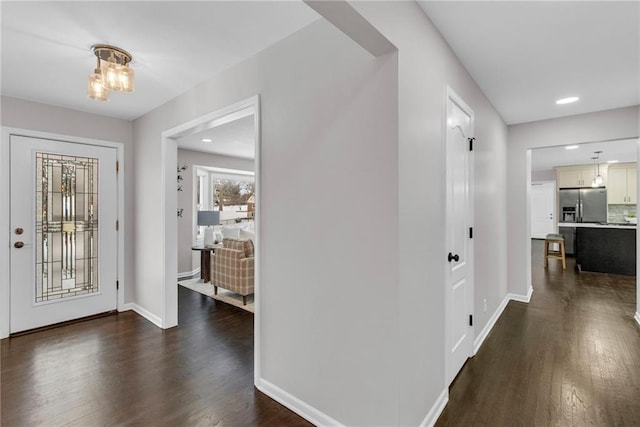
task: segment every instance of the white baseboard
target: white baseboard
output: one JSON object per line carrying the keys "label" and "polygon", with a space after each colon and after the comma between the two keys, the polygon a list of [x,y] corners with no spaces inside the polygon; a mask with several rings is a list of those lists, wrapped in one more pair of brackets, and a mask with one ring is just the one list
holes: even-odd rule
{"label": "white baseboard", "polygon": [[134,304],[132,303],[126,303],[118,307],[118,312],[120,312],[129,311],[134,309]]}
{"label": "white baseboard", "polygon": [[525,303],[529,303],[533,292],[533,287],[530,287],[526,296],[524,295],[510,293],[506,296],[511,300],[512,300]]}
{"label": "white baseboard", "polygon": [[639,326],[640,326],[640,313],[636,312],[634,317]]}
{"label": "white baseboard", "polygon": [[528,291],[527,295],[522,295],[510,293],[507,294],[501,303],[478,336],[474,339],[474,355],[478,352],[484,341],[495,325],[495,324],[508,304],[509,300],[526,303],[530,302],[533,291],[531,286]]}
{"label": "white baseboard", "polygon": [[193,278],[195,275],[200,273],[200,267],[197,268],[193,270],[194,271],[178,273],[178,280],[188,278]]}
{"label": "white baseboard", "polygon": [[134,303],[127,303],[118,309],[119,312],[127,311],[132,310],[160,328],[162,328],[162,323],[160,317],[153,314],[147,310]]}
{"label": "white baseboard", "polygon": [[259,378],[256,384],[257,389],[312,423],[317,426],[341,426],[344,425],[303,401],[290,394],[266,380]]}
{"label": "white baseboard", "polygon": [[475,338],[474,343],[474,355],[476,354],[486,338],[493,328],[498,319],[501,315],[510,300],[509,294],[505,296],[505,297],[491,317],[479,335]]}
{"label": "white baseboard", "polygon": [[446,406],[448,402],[448,388],[445,388],[441,393],[429,412],[423,420],[420,425],[420,427],[430,427],[434,426],[439,417]]}

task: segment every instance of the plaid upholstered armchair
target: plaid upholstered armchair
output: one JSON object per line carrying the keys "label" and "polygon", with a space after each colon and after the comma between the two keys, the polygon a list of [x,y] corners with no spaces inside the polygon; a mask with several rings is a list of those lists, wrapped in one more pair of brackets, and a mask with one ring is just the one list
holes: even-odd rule
{"label": "plaid upholstered armchair", "polygon": [[222,248],[216,248],[211,265],[211,281],[214,286],[214,293],[217,294],[218,287],[225,289],[242,296],[244,306],[247,301],[247,296],[254,293],[254,249],[252,241],[248,239],[240,239],[224,238]]}

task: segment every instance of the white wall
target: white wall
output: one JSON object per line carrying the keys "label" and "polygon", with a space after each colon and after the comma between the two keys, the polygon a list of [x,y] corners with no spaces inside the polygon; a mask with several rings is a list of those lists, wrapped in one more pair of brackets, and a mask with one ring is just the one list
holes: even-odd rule
{"label": "white wall", "polygon": [[639,137],[640,107],[630,107],[509,126],[508,131],[507,185],[508,239],[509,245],[508,266],[508,277],[509,291],[515,294],[526,295],[531,284],[530,210],[527,208],[530,183],[530,162],[528,165],[529,150],[535,148]]}
{"label": "white wall", "polygon": [[[139,250],[136,262],[136,303],[158,316],[161,312],[161,249],[159,239],[161,200],[160,132],[257,94],[261,96],[262,141],[261,196],[261,311],[261,378],[343,423],[365,425],[397,423],[397,354],[398,242],[396,88],[396,56],[375,59],[325,21],[319,21],[135,121],[136,192],[139,196],[135,228]],[[351,204],[352,216],[341,221],[333,220],[334,204]]]}
{"label": "white wall", "polygon": [[200,267],[200,253],[196,251],[192,251],[193,237],[194,183],[194,166],[207,166],[238,170],[251,171],[255,171],[254,161],[249,159],[237,158],[182,149],[178,149],[177,153],[178,165],[187,165],[188,169],[182,173],[183,178],[182,185],[182,191],[178,193],[177,197],[178,203],[178,208],[184,209],[182,217],[177,219],[178,223],[178,272],[183,273],[192,271]]}
{"label": "white wall", "polygon": [[124,277],[126,281],[125,303],[132,302],[133,298],[134,256],[135,256],[133,234],[130,229],[134,212],[134,202],[133,181],[131,165],[133,164],[132,125],[130,121],[91,114],[59,107],[32,102],[20,99],[2,96],[1,101],[1,120],[3,126],[53,133],[65,135],[124,143],[124,165],[121,165],[121,172],[124,177],[125,195],[125,220],[121,222],[125,244],[125,254]]}
{"label": "white wall", "polygon": [[[475,330],[478,334],[505,297],[506,293],[506,125],[458,60],[419,6],[413,2],[353,2],[353,6],[398,48],[399,66],[399,140],[400,266],[400,335],[399,340],[400,362],[398,366],[400,394],[399,425],[417,425],[423,420],[445,388],[444,316],[446,247],[444,229],[444,123],[446,86],[450,85],[475,112],[475,248]],[[486,297],[489,311],[483,312],[482,301]]]}
{"label": "white wall", "polygon": [[[545,170],[541,171],[532,171],[531,174],[531,180],[532,182],[536,182],[555,181],[556,179],[556,171],[554,170]],[[535,155],[535,153],[532,154]]]}

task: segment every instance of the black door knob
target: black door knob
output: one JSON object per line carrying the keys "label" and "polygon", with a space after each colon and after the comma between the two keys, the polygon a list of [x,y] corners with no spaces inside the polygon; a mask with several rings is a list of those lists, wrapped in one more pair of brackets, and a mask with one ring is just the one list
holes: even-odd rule
{"label": "black door knob", "polygon": [[448,261],[451,262],[452,260],[456,262],[460,261],[459,260],[459,255],[454,255],[450,252],[448,255]]}

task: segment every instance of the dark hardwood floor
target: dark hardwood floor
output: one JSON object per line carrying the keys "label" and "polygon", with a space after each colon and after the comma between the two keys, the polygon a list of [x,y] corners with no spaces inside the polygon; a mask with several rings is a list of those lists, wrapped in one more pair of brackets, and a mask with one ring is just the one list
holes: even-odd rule
{"label": "dark hardwood floor", "polygon": [[253,314],[179,287],[179,327],[164,331],[132,312],[128,312],[8,339],[1,340],[1,426],[107,426],[118,425],[193,426],[308,426],[308,422],[253,388]]}
{"label": "dark hardwood floor", "polygon": [[573,257],[568,260],[566,271],[562,271],[560,261],[550,259],[548,271],[543,268],[543,241],[532,241],[533,296],[529,304],[510,302],[476,356],[467,362],[450,389],[450,401],[437,422],[439,426],[640,426],[640,328],[633,318],[636,306],[636,281],[634,277],[589,273],[576,273]]}
{"label": "dark hardwood floor", "polygon": [[[164,332],[131,311],[1,341],[1,426],[96,426],[100,425],[215,426],[287,426],[310,425],[306,421],[253,388],[253,314],[179,287],[179,327]],[[549,270],[543,268],[542,241],[533,241],[533,295],[530,304],[510,302],[476,356],[468,361],[451,388],[449,403],[438,421],[438,426],[640,426],[640,329],[633,319],[635,308],[635,279],[630,277],[574,272],[574,259],[569,259],[566,271],[562,271],[559,261],[551,260]]]}

